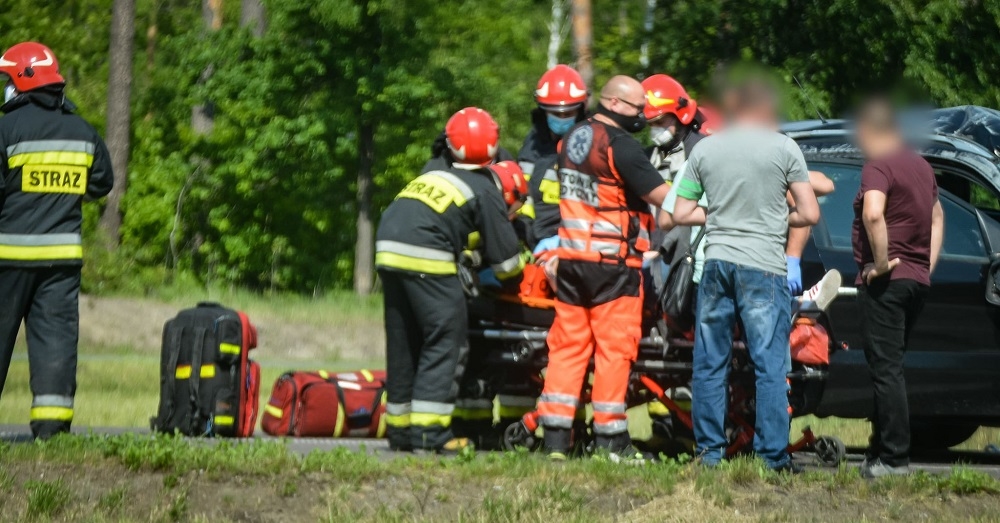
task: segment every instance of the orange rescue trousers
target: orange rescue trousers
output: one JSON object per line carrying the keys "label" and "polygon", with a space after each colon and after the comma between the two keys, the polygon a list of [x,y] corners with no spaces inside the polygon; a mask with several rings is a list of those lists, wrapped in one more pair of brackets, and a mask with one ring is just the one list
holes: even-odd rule
{"label": "orange rescue trousers", "polygon": [[626,405],[625,401],[631,366],[637,356],[641,330],[643,297],[640,290],[639,296],[625,296],[588,308],[557,301],[555,307],[555,320],[548,336],[549,360],[543,391],[539,400],[538,409],[542,425],[547,428],[568,429],[572,426],[590,359],[594,358],[594,374],[592,390],[593,420],[593,432],[599,436],[614,436],[627,432]]}

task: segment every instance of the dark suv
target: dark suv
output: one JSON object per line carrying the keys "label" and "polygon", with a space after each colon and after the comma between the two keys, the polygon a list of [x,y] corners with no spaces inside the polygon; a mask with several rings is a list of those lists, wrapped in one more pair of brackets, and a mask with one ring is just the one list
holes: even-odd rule
{"label": "dark suv", "polygon": [[[926,306],[910,338],[910,350],[904,359],[914,447],[937,448],[951,447],[967,439],[982,425],[1000,426],[1000,309],[993,277],[1000,255],[1000,125],[1000,111],[968,106],[930,111],[929,125],[919,132],[919,150],[935,169],[945,216],[944,244]],[[852,203],[858,189],[863,160],[844,121],[816,121],[787,123],[782,130],[798,142],[811,168],[823,172],[837,183],[835,192],[820,199],[822,217],[803,256],[804,282],[815,282],[828,269],[836,268],[844,275],[845,285],[853,285],[857,270],[852,253],[851,228],[854,215]],[[830,309],[834,337],[841,347],[832,354],[829,378],[816,415],[866,419],[872,412],[872,391],[859,330],[859,310],[852,298],[840,298]]]}

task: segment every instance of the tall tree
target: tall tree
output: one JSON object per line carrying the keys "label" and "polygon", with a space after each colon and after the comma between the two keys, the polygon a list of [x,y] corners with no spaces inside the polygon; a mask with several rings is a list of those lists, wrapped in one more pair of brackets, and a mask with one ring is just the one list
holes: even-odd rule
{"label": "tall tree", "polygon": [[580,73],[586,85],[593,86],[592,43],[593,45],[591,4],[590,0],[572,0],[572,11],[574,46],[576,57],[576,68]]}
{"label": "tall tree", "polygon": [[259,38],[263,36],[266,29],[266,21],[265,8],[262,0],[242,0],[241,6],[240,25],[249,28],[255,37]]}
{"label": "tall tree", "polygon": [[109,243],[116,247],[120,243],[122,218],[121,211],[121,201],[127,190],[128,180],[128,162],[130,149],[131,127],[131,96],[133,72],[133,57],[135,30],[135,0],[114,0],[112,8],[112,18],[109,55],[109,83],[108,87],[106,137],[114,172],[114,187],[107,199],[107,204],[99,221]]}

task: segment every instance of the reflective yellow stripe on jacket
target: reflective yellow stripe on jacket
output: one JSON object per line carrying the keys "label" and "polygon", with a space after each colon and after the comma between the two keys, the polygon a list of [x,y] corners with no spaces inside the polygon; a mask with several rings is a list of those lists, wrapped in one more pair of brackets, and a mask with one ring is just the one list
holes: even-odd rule
{"label": "reflective yellow stripe on jacket", "polygon": [[457,269],[454,254],[450,252],[393,241],[376,241],[376,250],[375,263],[376,267],[382,267],[398,269],[428,274],[443,275],[457,274]]}
{"label": "reflective yellow stripe on jacket", "polygon": [[0,260],[32,261],[82,259],[83,254],[80,234],[72,233],[30,234],[8,234],[0,233]]}

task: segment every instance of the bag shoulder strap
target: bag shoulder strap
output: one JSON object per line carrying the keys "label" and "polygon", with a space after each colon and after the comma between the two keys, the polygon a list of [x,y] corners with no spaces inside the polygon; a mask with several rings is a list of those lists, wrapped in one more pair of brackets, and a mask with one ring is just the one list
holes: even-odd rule
{"label": "bag shoulder strap", "polygon": [[161,406],[157,417],[151,420],[151,426],[152,430],[163,429],[174,413],[174,397],[176,389],[176,370],[181,348],[182,327],[176,327],[173,322],[169,322],[165,328],[164,345],[161,349],[166,352],[166,362],[161,368]]}
{"label": "bag shoulder strap", "polygon": [[698,234],[693,241],[692,241],[688,250],[688,255],[692,256],[696,252],[699,245],[705,236],[707,231],[707,225],[702,225],[700,230]]}
{"label": "bag shoulder strap", "polygon": [[194,330],[194,345],[192,349],[191,374],[189,380],[189,387],[191,407],[190,427],[193,435],[201,435],[200,423],[201,419],[200,390],[200,378],[205,342],[208,332],[204,327],[196,327]]}

